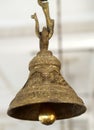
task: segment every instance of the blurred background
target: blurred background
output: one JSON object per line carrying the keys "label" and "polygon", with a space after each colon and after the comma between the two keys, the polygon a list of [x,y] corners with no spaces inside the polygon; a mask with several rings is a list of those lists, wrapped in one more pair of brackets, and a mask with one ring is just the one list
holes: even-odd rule
{"label": "blurred background", "polygon": [[55,19],[55,29],[53,37],[50,41],[49,50],[51,50],[56,57],[59,58],[62,64],[62,71],[63,75],[68,82],[73,88],[76,92],[84,101],[87,107],[87,112],[81,116],[66,120],[56,121],[52,126],[46,126],[42,125],[38,122],[23,121],[11,118],[7,116],[7,111],[10,101],[14,98],[16,93],[20,90],[26,81],[29,73],[28,69],[28,65],[30,61],[36,54],[39,50],[39,40],[35,34],[35,21],[30,18],[31,14],[37,13],[39,19],[40,25],[40,31],[45,24],[45,20],[44,15],[40,7],[37,3],[37,0],[0,0],[0,130],[42,130],[46,129],[53,130],[94,130],[94,0],[49,0],[49,4],[50,8],[51,18]]}

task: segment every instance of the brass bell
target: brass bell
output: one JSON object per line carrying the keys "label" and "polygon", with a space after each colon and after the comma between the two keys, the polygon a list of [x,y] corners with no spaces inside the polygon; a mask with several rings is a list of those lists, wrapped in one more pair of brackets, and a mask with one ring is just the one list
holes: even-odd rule
{"label": "brass bell", "polygon": [[[36,33],[40,40],[40,52],[38,52],[36,56],[32,59],[29,65],[29,67],[30,73],[27,81],[23,88],[19,91],[14,99],[10,104],[7,114],[12,117],[24,120],[39,121],[44,124],[48,125],[52,124],[55,120],[65,119],[77,116],[85,112],[86,108],[82,100],[69,85],[64,79],[60,73],[61,65],[60,61],[54,56],[53,55],[51,51],[48,51],[48,46],[49,40],[51,37],[53,33],[53,27],[54,21],[48,17],[48,3],[43,3],[40,1],[40,6],[42,7],[48,22],[47,25],[49,26],[43,28],[42,32],[40,34],[38,27],[38,20],[36,14],[35,14],[31,17],[34,18],[36,22]],[[46,6],[43,5],[45,4]]]}
{"label": "brass bell", "polygon": [[[61,65],[59,61],[56,57],[54,57],[50,51],[45,51],[40,51],[37,55],[37,56],[33,58],[33,59],[30,63],[29,67],[30,73],[29,77],[26,83],[22,89],[19,92],[11,103],[9,107],[8,114],[9,115],[15,118],[26,120],[31,120],[36,121],[40,120],[43,123],[47,125],[51,124],[56,120],[69,118],[80,115],[86,111],[86,107],[85,107],[83,102],[77,95],[74,91],[68,84],[61,75],[60,73],[60,69]],[[48,118],[44,118],[48,116]],[[52,116],[52,120],[50,119]]]}

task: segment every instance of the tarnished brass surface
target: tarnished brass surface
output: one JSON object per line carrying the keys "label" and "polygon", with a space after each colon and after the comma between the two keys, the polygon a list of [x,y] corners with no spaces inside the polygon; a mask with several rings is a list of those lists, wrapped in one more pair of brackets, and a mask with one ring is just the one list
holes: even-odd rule
{"label": "tarnished brass surface", "polygon": [[32,17],[36,20],[36,31],[38,36],[40,40],[40,50],[37,54],[31,61],[29,65],[29,69],[30,73],[28,79],[23,88],[19,91],[14,99],[10,104],[8,111],[8,115],[9,115],[15,118],[26,120],[30,120],[37,121],[39,120],[46,125],[51,124],[56,120],[69,118],[80,115],[86,111],[86,108],[81,98],[77,96],[75,92],[65,80],[61,73],[60,74],[61,65],[60,61],[54,56],[53,55],[51,51],[48,51],[48,46],[50,35],[52,35],[53,31],[53,23],[49,16],[48,3],[45,3],[40,0],[38,0],[40,6],[42,7],[46,17],[47,23],[47,27],[43,27],[43,28],[42,32],[39,32],[38,22],[36,14],[35,13]]}
{"label": "tarnished brass surface", "polygon": [[40,51],[37,55],[37,56],[33,58],[29,65],[30,74],[28,79],[26,83],[22,89],[21,89],[12,102],[9,107],[8,114],[13,117],[26,120],[39,120],[40,110],[42,105],[44,104],[45,108],[49,107],[50,108],[54,111],[57,121],[59,119],[64,119],[80,115],[81,114],[86,111],[86,107],[85,107],[83,102],[77,95],[74,91],[64,79],[60,73],[60,69],[61,65],[59,61],[56,57],[53,56],[51,52],[44,50],[46,51]]}

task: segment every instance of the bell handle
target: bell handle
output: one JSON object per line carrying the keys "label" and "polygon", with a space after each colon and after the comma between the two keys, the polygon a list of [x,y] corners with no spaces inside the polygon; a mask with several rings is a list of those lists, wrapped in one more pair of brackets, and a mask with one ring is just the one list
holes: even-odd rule
{"label": "bell handle", "polygon": [[50,18],[49,8],[49,4],[47,0],[38,0],[38,4],[41,6],[45,16],[46,20],[47,28],[49,32],[49,40],[51,38],[54,32],[54,20]]}

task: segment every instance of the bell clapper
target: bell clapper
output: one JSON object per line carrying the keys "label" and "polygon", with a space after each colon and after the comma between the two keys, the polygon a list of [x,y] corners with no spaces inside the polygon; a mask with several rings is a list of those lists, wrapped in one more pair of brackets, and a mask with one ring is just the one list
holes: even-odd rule
{"label": "bell clapper", "polygon": [[40,122],[45,125],[50,125],[54,123],[56,119],[56,116],[54,111],[49,107],[45,106],[46,107],[42,106],[40,109],[39,117],[38,117]]}

